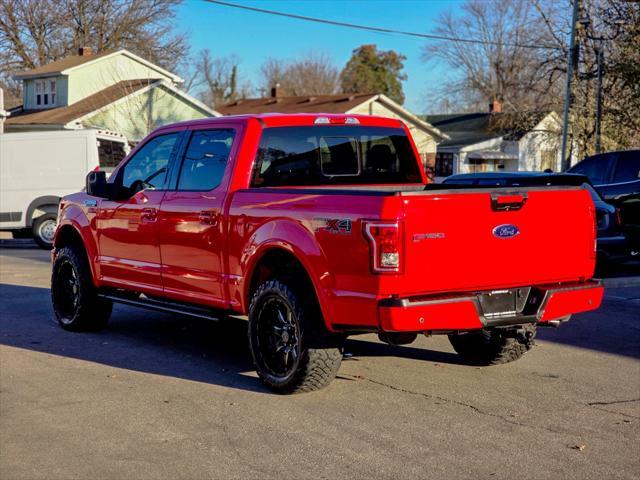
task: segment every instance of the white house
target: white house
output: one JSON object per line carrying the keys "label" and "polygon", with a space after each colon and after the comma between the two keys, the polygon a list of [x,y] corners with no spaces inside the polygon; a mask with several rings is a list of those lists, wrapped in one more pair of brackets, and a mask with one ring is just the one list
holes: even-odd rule
{"label": "white house", "polygon": [[542,171],[548,169],[555,171],[561,171],[561,157],[560,152],[562,125],[559,115],[555,112],[527,112],[507,113],[501,112],[499,104],[495,101],[488,113],[477,113],[434,115],[426,116],[427,121],[451,137],[438,145],[436,159],[435,174],[438,179],[454,174],[493,171]]}

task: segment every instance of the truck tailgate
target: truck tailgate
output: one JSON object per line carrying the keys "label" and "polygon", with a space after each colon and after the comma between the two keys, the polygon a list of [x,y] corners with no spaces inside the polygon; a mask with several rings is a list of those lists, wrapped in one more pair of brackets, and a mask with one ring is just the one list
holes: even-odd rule
{"label": "truck tailgate", "polygon": [[592,277],[595,260],[595,228],[593,203],[587,191],[579,187],[452,190],[403,193],[405,258],[404,263],[404,280],[414,294],[454,291],[474,291],[586,279]]}

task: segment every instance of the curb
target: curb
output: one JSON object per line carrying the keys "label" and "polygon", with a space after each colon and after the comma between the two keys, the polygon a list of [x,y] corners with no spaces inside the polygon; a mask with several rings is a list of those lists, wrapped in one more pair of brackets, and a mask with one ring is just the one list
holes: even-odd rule
{"label": "curb", "polygon": [[625,277],[619,277],[607,278],[603,279],[603,283],[606,288],[615,288],[636,287],[640,286],[640,276],[629,276]]}

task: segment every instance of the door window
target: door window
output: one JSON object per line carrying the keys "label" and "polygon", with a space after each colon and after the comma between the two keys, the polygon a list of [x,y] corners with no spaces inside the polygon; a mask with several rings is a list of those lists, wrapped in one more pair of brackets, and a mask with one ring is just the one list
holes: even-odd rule
{"label": "door window", "polygon": [[145,189],[160,189],[164,188],[170,157],[180,133],[176,132],[155,137],[149,141],[127,162],[122,171],[122,186],[134,191]]}
{"label": "door window", "polygon": [[615,183],[626,182],[640,180],[640,151],[629,151],[627,152],[620,152],[618,159],[616,169],[613,181]]}
{"label": "door window", "polygon": [[182,164],[178,181],[178,190],[205,191],[211,190],[218,186],[222,180],[232,146],[235,133],[233,129],[214,129],[210,130],[195,131],[192,135]]}

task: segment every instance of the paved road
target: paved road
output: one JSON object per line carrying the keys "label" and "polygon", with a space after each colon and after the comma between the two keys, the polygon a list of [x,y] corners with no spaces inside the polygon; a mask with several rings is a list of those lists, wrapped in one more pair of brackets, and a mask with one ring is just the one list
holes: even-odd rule
{"label": "paved road", "polygon": [[0,473],[1,479],[248,478],[482,478],[599,479],[640,478],[640,287],[611,289],[600,312],[576,316],[569,325],[539,333],[538,345],[521,361],[500,367],[478,368],[461,365],[444,337],[422,338],[408,347],[389,347],[370,335],[348,341],[346,351],[353,356],[343,363],[337,380],[329,388],[316,393],[291,396],[275,396],[264,389],[254,375],[246,342],[245,324],[239,320],[216,325],[116,306],[109,330],[100,333],[78,334],[64,332],[54,323],[49,303],[47,253],[31,248],[9,248],[6,243],[0,250]]}

